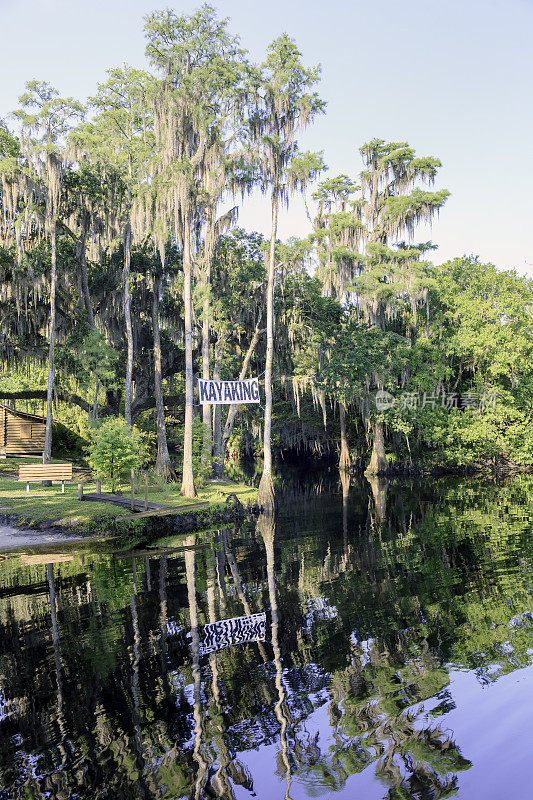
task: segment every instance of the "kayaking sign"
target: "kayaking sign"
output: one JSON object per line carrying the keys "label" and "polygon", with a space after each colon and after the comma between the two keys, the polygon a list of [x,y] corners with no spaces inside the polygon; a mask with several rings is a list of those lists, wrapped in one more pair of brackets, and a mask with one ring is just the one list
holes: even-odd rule
{"label": "kayaking sign", "polygon": [[221,620],[205,625],[204,630],[204,640],[202,648],[203,653],[215,652],[229,646],[253,642],[264,642],[266,638],[266,613],[262,612],[242,617]]}
{"label": "kayaking sign", "polygon": [[199,400],[201,405],[208,404],[218,405],[219,404],[237,404],[260,403],[258,378],[234,381],[220,381],[214,380],[198,379]]}

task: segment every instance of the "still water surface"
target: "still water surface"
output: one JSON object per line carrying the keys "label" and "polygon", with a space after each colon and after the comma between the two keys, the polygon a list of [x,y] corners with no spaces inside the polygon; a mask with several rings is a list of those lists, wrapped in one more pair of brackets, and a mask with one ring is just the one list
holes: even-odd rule
{"label": "still water surface", "polygon": [[0,800],[31,798],[140,800],[144,798],[360,798],[364,800],[459,797],[463,800],[515,800],[530,797],[533,748],[533,476],[521,476],[505,484],[453,480],[421,485],[334,486],[331,492],[312,486],[286,492],[278,518],[248,521],[240,528],[163,539],[154,549],[113,544],[0,555]]}

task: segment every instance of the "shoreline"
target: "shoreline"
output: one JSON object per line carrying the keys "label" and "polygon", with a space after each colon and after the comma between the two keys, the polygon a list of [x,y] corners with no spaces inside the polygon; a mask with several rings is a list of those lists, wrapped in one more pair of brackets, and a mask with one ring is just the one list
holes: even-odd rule
{"label": "shoreline", "polygon": [[182,497],[175,486],[155,487],[150,490],[150,501],[172,509],[172,513],[161,516],[132,516],[127,508],[102,501],[79,501],[76,484],[65,485],[65,493],[60,492],[56,486],[46,487],[36,484],[28,494],[21,484],[0,474],[0,528],[9,529],[11,537],[19,536],[18,541],[23,542],[17,532],[32,532],[34,544],[40,536],[50,542],[54,539],[61,542],[66,537],[77,537],[81,540],[135,537],[146,539],[168,533],[175,534],[196,532],[220,524],[227,524],[246,515],[248,509],[256,503],[257,490],[244,484],[226,480],[210,480],[198,489],[198,501],[203,501],[207,505],[189,509],[190,500]]}
{"label": "shoreline", "polygon": [[506,478],[521,474],[533,474],[533,465],[506,464],[494,465],[462,465],[458,466],[450,465],[439,466],[413,462],[412,464],[405,462],[391,462],[386,470],[375,472],[366,469],[356,468],[349,471],[355,473],[361,472],[370,477],[407,479],[419,477],[424,478],[457,477],[467,478],[475,476]]}
{"label": "shoreline", "polygon": [[0,552],[8,549],[30,545],[67,543],[73,541],[105,540],[132,536],[139,538],[150,538],[165,535],[176,535],[197,532],[207,529],[217,524],[230,524],[241,520],[250,513],[246,508],[227,504],[213,504],[212,506],[194,511],[179,511],[174,515],[159,517],[120,520],[111,518],[107,515],[96,515],[88,522],[77,523],[73,520],[42,519],[38,521],[13,512],[4,507],[0,507]]}
{"label": "shoreline", "polygon": [[88,537],[80,534],[68,533],[55,529],[45,530],[29,529],[21,529],[10,526],[6,526],[0,517],[0,554],[7,554],[22,547],[33,547],[68,544],[72,542],[89,541],[94,537]]}

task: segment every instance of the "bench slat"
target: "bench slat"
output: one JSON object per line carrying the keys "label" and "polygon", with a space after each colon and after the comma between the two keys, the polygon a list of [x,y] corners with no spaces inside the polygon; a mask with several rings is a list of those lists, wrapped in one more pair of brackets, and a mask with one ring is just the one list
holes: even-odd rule
{"label": "bench slat", "polygon": [[31,476],[19,477],[18,480],[20,482],[38,482],[48,480],[53,482],[64,481],[70,482],[71,480],[66,474],[65,476],[59,475],[48,475],[44,474],[39,476]]}
{"label": "bench slat", "polygon": [[61,470],[41,470],[21,471],[20,474],[23,475],[46,474],[54,475],[57,474],[71,474],[71,471],[67,469],[63,469]]}
{"label": "bench slat", "polygon": [[51,472],[57,472],[72,471],[68,466],[60,465],[53,465],[53,469],[46,465],[38,467],[30,466],[32,467],[27,468],[21,465],[18,469],[22,472],[29,472],[27,473],[36,472],[40,472],[44,471]]}
{"label": "bench slat", "polygon": [[28,463],[19,465],[19,469],[44,468],[50,469],[63,468],[68,468],[72,467],[72,462],[54,462],[50,463],[36,462],[32,462]]}
{"label": "bench slat", "polygon": [[52,470],[54,471],[44,470],[39,471],[35,470],[30,471],[22,471],[19,473],[21,477],[45,474],[48,475],[60,475],[58,474],[72,475],[72,472],[69,470]]}
{"label": "bench slat", "polygon": [[44,480],[50,480],[55,481],[62,480],[71,481],[71,478],[66,474],[50,474],[44,473],[41,475],[23,476],[19,477],[18,481],[28,481],[32,482]]}
{"label": "bench slat", "polygon": [[51,476],[57,472],[73,472],[67,467],[63,467],[60,469],[22,469],[20,470],[23,475],[33,475],[34,473],[49,472]]}
{"label": "bench slat", "polygon": [[22,479],[44,476],[49,476],[55,478],[58,476],[67,476],[72,477],[72,473],[68,471],[56,471],[52,472],[42,471],[44,472],[20,473],[19,476]]}
{"label": "bench slat", "polygon": [[24,464],[19,465],[19,470],[44,470],[42,469],[51,470],[59,470],[64,469],[68,470],[72,469],[72,464],[66,463],[54,463],[50,464],[34,463]]}

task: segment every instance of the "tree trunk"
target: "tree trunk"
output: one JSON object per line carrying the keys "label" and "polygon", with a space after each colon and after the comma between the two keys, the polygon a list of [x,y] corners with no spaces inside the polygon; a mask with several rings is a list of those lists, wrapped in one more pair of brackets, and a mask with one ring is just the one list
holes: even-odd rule
{"label": "tree trunk", "polygon": [[[213,421],[213,470],[215,476],[221,477],[223,472],[223,465],[219,468],[222,456],[222,429],[221,422],[222,406],[217,404],[214,408]],[[213,380],[220,380],[226,340],[226,336],[221,336],[217,344],[215,351],[215,361],[213,375]]]}
{"label": "tree trunk", "polygon": [[[228,410],[225,426],[220,446],[220,450],[215,461],[215,476],[219,478],[223,478],[223,473],[227,447],[238,411],[238,404],[231,404]],[[238,380],[243,381],[246,375],[250,361],[262,331],[259,330],[260,318],[257,323],[255,331],[245,356]]]}
{"label": "tree trunk", "polygon": [[339,468],[342,472],[348,470],[350,466],[350,456],[346,433],[346,424],[345,407],[343,403],[339,403],[340,429],[340,451]]}
{"label": "tree trunk", "polygon": [[184,283],[183,287],[185,352],[185,423],[184,430],[183,463],[181,495],[192,498],[196,496],[193,471],[193,347],[192,324],[192,264],[190,248],[190,220],[187,214],[184,220],[183,251],[183,265]]}
{"label": "tree trunk", "polygon": [[168,556],[164,555],[159,558],[159,647],[160,669],[161,680],[163,688],[163,696],[168,699],[171,695],[171,690],[167,665],[168,653],[167,637],[168,635],[167,623],[168,615],[168,599],[167,595],[168,573]]}
{"label": "tree trunk", "polygon": [[62,754],[65,764],[66,756],[64,742],[67,735],[64,711],[64,703],[60,646],[60,641],[57,616],[57,603],[53,570],[53,565],[49,562],[46,566],[47,572],[52,629],[52,641],[53,645],[56,675],[57,695],[57,719],[61,734],[61,740],[59,744],[59,749]]}
{"label": "tree trunk", "polygon": [[257,528],[263,539],[266,552],[266,563],[268,590],[271,612],[271,637],[274,665],[276,670],[275,681],[278,696],[278,700],[274,708],[280,729],[280,755],[285,771],[286,789],[284,797],[289,799],[292,776],[289,754],[289,728],[291,721],[290,712],[287,705],[287,697],[283,680],[283,667],[279,637],[279,623],[275,579],[275,553],[274,549],[275,531],[275,522],[271,515],[261,514],[258,519]]}
{"label": "tree trunk", "polygon": [[348,542],[348,516],[349,494],[351,479],[349,473],[345,470],[340,469],[340,477],[342,489],[343,517],[343,539],[345,554]]}
{"label": "tree trunk", "polygon": [[45,430],[45,440],[43,458],[43,463],[51,463],[52,435],[53,401],[54,375],[55,327],[56,329],[56,290],[57,274],[56,251],[56,225],[54,220],[51,226],[51,268],[50,291],[50,328],[48,370],[46,421]]}
{"label": "tree trunk", "polygon": [[[212,452],[212,410],[210,404],[203,404],[202,409],[203,433],[203,439],[201,461],[203,467],[206,468],[211,460]],[[209,346],[209,298],[204,299],[204,307],[203,312],[204,316],[202,328],[202,376],[204,380],[208,380],[210,369]]]}
{"label": "tree trunk", "polygon": [[189,611],[192,661],[194,734],[193,745],[193,758],[197,765],[194,796],[198,798],[203,796],[203,788],[207,777],[208,765],[204,755],[203,748],[204,726],[205,712],[202,707],[202,681],[200,661],[200,638],[195,578],[195,555],[194,546],[196,539],[195,535],[186,538],[183,544],[191,546],[184,553]]}
{"label": "tree trunk", "polygon": [[154,389],[156,413],[157,443],[156,472],[166,479],[175,480],[176,476],[171,463],[167,443],[163,393],[162,388],[162,373],[161,350],[159,320],[159,306],[160,276],[154,277],[152,314],[154,347]]}
{"label": "tree trunk", "polygon": [[375,475],[386,472],[388,468],[388,462],[385,453],[384,438],[383,423],[375,420],[374,427],[373,447],[370,462],[365,472],[370,475]]}
{"label": "tree trunk", "polygon": [[386,519],[386,510],[387,492],[389,483],[385,478],[374,475],[367,475],[367,479],[370,483],[374,500],[377,521],[381,522]]}
{"label": "tree trunk", "polygon": [[263,472],[258,491],[258,504],[267,513],[274,513],[275,505],[274,488],[272,474],[271,429],[273,400],[272,381],[272,372],[274,341],[274,283],[275,261],[275,249],[277,229],[278,207],[278,192],[275,185],[272,192],[272,225],[270,245],[268,273],[267,304],[267,341],[265,379],[265,400],[264,433],[263,439],[264,459]]}
{"label": "tree trunk", "polygon": [[126,329],[127,349],[125,388],[125,419],[127,424],[131,429],[132,423],[132,381],[134,352],[131,310],[130,278],[131,264],[131,256],[132,238],[131,223],[129,218],[124,230],[124,258],[123,281],[125,325]]}
{"label": "tree trunk", "polygon": [[[211,272],[215,238],[215,223],[213,209],[211,208],[208,213],[205,236],[204,247],[205,252],[204,265],[205,293],[203,305],[202,336],[202,376],[205,381],[209,379],[210,364],[209,349],[210,315],[210,294]],[[211,460],[213,447],[212,434],[212,408],[210,404],[204,404],[202,408],[203,430],[203,440],[201,462],[205,469]]]}

